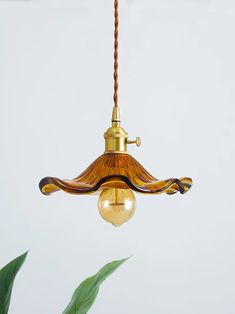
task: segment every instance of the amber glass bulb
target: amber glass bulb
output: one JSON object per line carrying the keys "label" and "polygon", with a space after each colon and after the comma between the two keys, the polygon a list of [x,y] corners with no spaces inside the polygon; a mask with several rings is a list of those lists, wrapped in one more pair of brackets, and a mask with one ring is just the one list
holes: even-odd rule
{"label": "amber glass bulb", "polygon": [[99,198],[98,203],[98,208],[101,215],[103,219],[117,227],[130,220],[134,214],[136,209],[136,202],[134,194],[130,189],[107,188],[102,191]]}

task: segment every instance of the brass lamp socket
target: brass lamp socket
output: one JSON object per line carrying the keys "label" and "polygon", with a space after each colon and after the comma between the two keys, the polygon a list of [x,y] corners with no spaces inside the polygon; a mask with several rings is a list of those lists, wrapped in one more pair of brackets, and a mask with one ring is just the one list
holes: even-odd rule
{"label": "brass lamp socket", "polygon": [[126,152],[127,150],[127,141],[128,135],[126,131],[122,128],[119,126],[112,126],[106,131],[104,135],[105,141],[105,152],[109,153],[112,152]]}
{"label": "brass lamp socket", "polygon": [[138,146],[140,146],[141,142],[140,138],[138,137],[133,141],[128,140],[128,134],[120,125],[121,121],[120,120],[120,112],[119,107],[115,107],[113,108],[112,119],[112,126],[106,131],[104,135],[105,143],[105,153],[118,153],[118,152],[122,153],[127,151],[127,144],[132,144],[134,143]]}

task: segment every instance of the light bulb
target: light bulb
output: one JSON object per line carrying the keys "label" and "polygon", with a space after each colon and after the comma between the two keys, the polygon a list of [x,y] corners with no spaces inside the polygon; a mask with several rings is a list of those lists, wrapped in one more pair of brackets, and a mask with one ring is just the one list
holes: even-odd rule
{"label": "light bulb", "polygon": [[136,209],[136,202],[134,194],[130,189],[107,188],[102,191],[99,197],[98,206],[99,212],[103,219],[117,227],[130,220],[134,214]]}

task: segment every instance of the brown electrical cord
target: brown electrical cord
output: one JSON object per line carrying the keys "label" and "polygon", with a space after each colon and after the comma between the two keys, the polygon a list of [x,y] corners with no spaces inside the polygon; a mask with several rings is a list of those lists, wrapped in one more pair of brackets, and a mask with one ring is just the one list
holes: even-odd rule
{"label": "brown electrical cord", "polygon": [[115,22],[114,41],[114,94],[113,98],[115,107],[118,107],[118,35],[119,35],[118,31],[119,23],[118,4],[118,0],[114,0],[114,14]]}

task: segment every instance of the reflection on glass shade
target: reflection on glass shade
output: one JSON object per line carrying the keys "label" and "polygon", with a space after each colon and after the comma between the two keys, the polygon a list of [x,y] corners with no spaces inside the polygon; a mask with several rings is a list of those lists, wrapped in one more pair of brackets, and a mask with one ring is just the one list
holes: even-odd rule
{"label": "reflection on glass shade", "polygon": [[107,188],[102,191],[99,198],[98,203],[98,208],[101,215],[103,219],[117,227],[130,220],[134,214],[136,209],[136,202],[134,194],[130,189]]}

